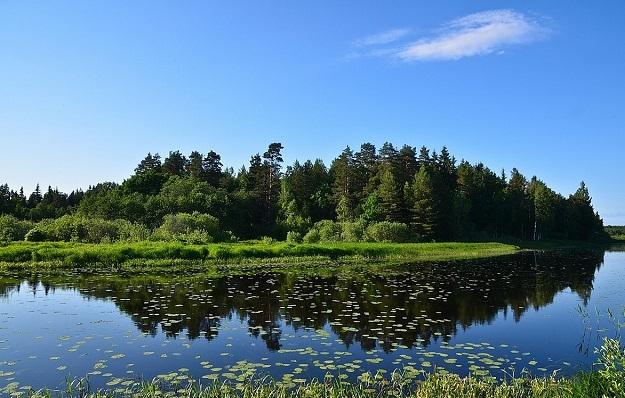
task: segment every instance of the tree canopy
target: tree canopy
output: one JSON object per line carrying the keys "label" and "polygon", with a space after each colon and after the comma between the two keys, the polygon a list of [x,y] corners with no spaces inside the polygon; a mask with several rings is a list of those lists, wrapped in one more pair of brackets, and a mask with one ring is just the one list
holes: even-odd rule
{"label": "tree canopy", "polygon": [[593,240],[603,234],[603,222],[593,207],[588,187],[582,181],[578,190],[567,197],[555,192],[537,177],[526,178],[514,167],[507,178],[505,173],[496,173],[481,163],[458,162],[444,146],[439,152],[404,145],[399,149],[387,141],[378,150],[372,143],[363,143],[355,153],[348,145],[327,167],[321,159],[298,161],[284,167],[282,143],[271,143],[266,150],[251,156],[249,164],[237,171],[223,166],[220,155],[212,150],[205,153],[194,151],[188,156],[173,150],[163,160],[159,154],[148,153],[127,179],[120,183],[104,182],[66,194],[50,186],[43,190],[39,185],[28,197],[22,189],[13,190],[6,184],[0,186],[0,214],[10,215],[19,220],[34,221],[53,219],[72,214],[109,220],[122,220],[143,225],[153,230],[172,220],[171,215],[199,213],[212,215],[223,228],[243,239],[271,236],[283,239],[290,230],[302,236],[321,220],[357,223],[359,230],[372,223],[383,222],[406,225],[415,238],[422,241],[493,239],[500,238]]}

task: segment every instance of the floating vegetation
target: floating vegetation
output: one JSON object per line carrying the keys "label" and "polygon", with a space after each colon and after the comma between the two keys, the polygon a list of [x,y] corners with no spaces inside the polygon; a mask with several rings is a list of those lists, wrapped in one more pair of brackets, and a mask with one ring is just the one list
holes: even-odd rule
{"label": "floating vegetation", "polygon": [[[554,352],[563,356],[547,355],[508,335],[510,329],[496,330],[495,322],[506,322],[509,328],[515,327],[528,311],[549,305],[557,294],[568,288],[580,299],[587,299],[592,289],[593,276],[600,259],[591,256],[573,261],[559,259],[536,266],[533,255],[519,255],[490,261],[423,264],[386,267],[341,267],[302,273],[259,268],[251,272],[229,272],[172,276],[149,273],[142,275],[109,274],[99,271],[89,275],[81,273],[13,275],[0,276],[0,294],[9,300],[0,309],[0,389],[19,380],[40,387],[59,384],[68,376],[88,375],[93,387],[117,389],[132,386],[140,378],[157,378],[170,385],[195,379],[210,382],[242,383],[251,378],[273,377],[279,385],[294,388],[313,379],[364,382],[400,369],[405,379],[415,381],[434,371],[499,379],[526,371],[538,377],[556,371],[572,374],[580,369],[577,352]],[[36,313],[40,328],[18,327],[26,332],[17,335],[6,325],[26,325]],[[32,370],[37,357],[50,359],[36,365],[46,376],[42,378]]]}

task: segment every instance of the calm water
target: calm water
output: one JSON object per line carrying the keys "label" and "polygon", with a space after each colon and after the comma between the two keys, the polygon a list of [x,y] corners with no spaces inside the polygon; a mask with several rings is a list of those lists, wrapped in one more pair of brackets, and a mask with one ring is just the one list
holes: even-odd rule
{"label": "calm water", "polygon": [[165,378],[241,379],[250,375],[271,375],[292,384],[328,374],[354,380],[366,372],[389,371],[401,368],[413,373],[438,367],[462,374],[490,374],[498,376],[527,369],[536,375],[556,370],[565,375],[593,366],[594,350],[604,336],[614,336],[614,329],[606,315],[608,307],[621,314],[625,304],[625,252],[579,252],[567,253],[524,254],[489,260],[382,268],[336,269],[313,272],[265,272],[245,275],[193,276],[56,275],[0,275],[0,387],[62,387],[67,377],[89,376],[93,386],[119,388],[140,379]]}

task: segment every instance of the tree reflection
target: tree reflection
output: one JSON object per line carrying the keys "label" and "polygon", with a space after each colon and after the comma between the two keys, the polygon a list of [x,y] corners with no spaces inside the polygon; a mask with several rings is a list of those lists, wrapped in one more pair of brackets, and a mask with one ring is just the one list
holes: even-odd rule
{"label": "tree reflection", "polygon": [[227,275],[218,277],[192,276],[177,278],[150,275],[124,278],[109,276],[60,276],[4,277],[0,278],[0,295],[6,296],[21,289],[42,290],[45,295],[57,288],[76,288],[86,299],[110,299],[130,317],[141,332],[154,335],[161,331],[172,338],[184,332],[190,339],[203,338],[210,340],[216,337],[224,321],[237,320],[247,325],[250,335],[262,339],[269,350],[279,350],[283,329],[288,327],[298,330],[304,328],[331,330],[347,345],[359,344],[364,351],[379,347],[388,351],[398,344],[410,347],[417,345],[426,346],[439,339],[447,341],[460,329],[492,322],[501,312],[517,321],[530,309],[536,310],[553,302],[555,295],[565,289],[572,289],[586,305],[591,295],[595,273],[603,262],[603,252],[556,252],[550,253],[527,253],[487,260],[408,265],[381,269],[363,267],[354,272],[347,267],[337,269],[328,275],[299,275],[295,272],[261,272],[249,275]]}

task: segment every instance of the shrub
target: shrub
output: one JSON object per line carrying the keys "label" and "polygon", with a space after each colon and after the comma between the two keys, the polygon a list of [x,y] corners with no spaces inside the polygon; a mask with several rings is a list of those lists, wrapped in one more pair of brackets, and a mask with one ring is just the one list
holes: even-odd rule
{"label": "shrub", "polygon": [[28,221],[22,221],[10,215],[0,215],[0,242],[7,242],[14,241],[23,240],[28,231],[33,227],[33,223]]}
{"label": "shrub", "polygon": [[287,234],[287,242],[292,243],[301,243],[302,241],[302,235],[300,232],[294,231],[289,231]]}
{"label": "shrub", "polygon": [[[81,242],[96,243],[105,243],[118,240],[119,236],[119,222],[100,219],[83,219],[81,220],[77,220],[76,227],[77,233],[77,239],[73,239]],[[123,219],[118,221],[123,222]]]}
{"label": "shrub", "polygon": [[44,233],[37,227],[33,228],[27,232],[24,239],[27,241],[32,242],[41,242],[45,241],[46,237]]}
{"label": "shrub", "polygon": [[212,243],[214,240],[214,238],[206,232],[200,230],[196,230],[184,235],[184,241],[191,244],[203,244]]}
{"label": "shrub", "polygon": [[364,240],[365,229],[365,225],[364,221],[356,221],[354,222],[345,222],[341,223],[342,232],[341,235],[341,240],[349,242],[356,242]]}
{"label": "shrub", "polygon": [[384,221],[382,222],[376,223],[369,225],[366,229],[365,236],[368,241],[383,242],[392,242],[399,243],[408,241],[410,238],[410,232],[408,226],[402,223]]}
{"label": "shrub", "polygon": [[341,233],[342,231],[341,224],[330,220],[322,220],[314,224],[313,228],[319,230],[320,241],[324,242],[328,242],[341,241]]}
{"label": "shrub", "polygon": [[194,241],[202,243],[206,243],[216,241],[228,240],[229,236],[220,230],[218,219],[208,214],[196,212],[191,214],[183,213],[169,214],[165,216],[162,224],[155,232],[153,237],[157,240],[174,241],[182,241],[189,242]]}
{"label": "shrub", "polygon": [[320,240],[320,235],[318,230],[313,228],[309,231],[306,234],[303,238],[303,242],[306,243],[318,243]]}
{"label": "shrub", "polygon": [[57,219],[48,219],[40,221],[36,226],[43,236],[43,240],[48,241],[57,241],[89,243],[106,243],[118,241],[138,241],[147,239],[151,232],[143,225],[120,219],[114,220],[107,220],[100,218],[93,218],[76,215],[65,215]]}
{"label": "shrub", "polygon": [[119,222],[118,239],[120,241],[131,242],[135,242],[144,241],[150,238],[151,232],[147,227],[142,224],[137,223],[133,223],[123,220],[116,220]]}
{"label": "shrub", "polygon": [[271,244],[276,243],[276,240],[274,238],[267,236],[262,236],[260,240],[263,244]]}

